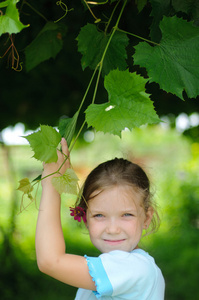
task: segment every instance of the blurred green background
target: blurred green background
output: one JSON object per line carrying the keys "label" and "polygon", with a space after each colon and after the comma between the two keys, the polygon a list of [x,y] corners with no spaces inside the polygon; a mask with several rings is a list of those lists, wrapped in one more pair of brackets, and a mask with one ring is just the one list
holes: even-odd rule
{"label": "blurred green background", "polygon": [[[149,126],[133,130],[132,133],[128,131],[123,132],[122,139],[112,136],[99,133],[95,134],[91,131],[85,132],[85,139],[80,139],[77,143],[71,154],[72,165],[80,179],[80,183],[84,180],[89,171],[102,161],[116,157],[124,157],[140,164],[149,175],[158,205],[161,218],[161,227],[157,233],[144,237],[140,245],[153,256],[163,272],[166,282],[166,300],[182,300],[199,299],[198,281],[199,259],[199,154],[199,143],[181,135],[178,131],[163,124],[165,126]],[[34,159],[30,159],[33,154],[29,146],[9,146],[2,143],[0,150],[0,163],[1,167],[0,180],[0,285],[0,296],[2,300],[45,299],[64,299],[71,300],[75,298],[76,289],[59,282],[39,272],[36,263],[34,241],[36,222],[41,190],[40,186],[37,195],[37,200],[20,213],[20,209],[28,205],[28,199],[22,199],[22,194],[17,189],[19,180],[25,177],[33,179],[41,173],[42,164]],[[62,220],[68,253],[76,253],[82,255],[97,255],[98,253],[91,244],[86,230],[83,225],[77,223],[70,217],[69,208],[75,201],[72,197],[64,195],[62,199]],[[94,138],[93,142],[87,142]]]}
{"label": "blurred green background", "polygon": [[[66,36],[63,40],[63,50],[57,55],[56,60],[51,59],[42,63],[30,72],[26,72],[24,66],[22,72],[15,72],[8,67],[9,56],[0,60],[1,73],[0,78],[0,210],[0,300],[7,300],[75,299],[76,289],[56,281],[39,272],[35,258],[34,238],[41,188],[38,189],[37,202],[29,205],[28,199],[22,199],[22,194],[17,189],[19,180],[27,176],[32,180],[41,173],[42,165],[34,159],[30,159],[33,154],[29,146],[15,146],[7,144],[8,134],[4,129],[19,122],[23,123],[26,129],[34,130],[41,124],[56,126],[61,115],[72,117],[76,112],[92,74],[91,70],[87,69],[83,72],[80,64],[81,56],[77,51],[77,43],[76,39],[82,26],[89,22],[93,22],[92,15],[84,9],[79,1],[74,2],[68,6],[74,8],[74,12],[70,13],[62,20]],[[199,258],[199,158],[199,130],[198,99],[189,99],[183,101],[170,93],[163,92],[156,83],[147,84],[147,90],[159,116],[170,120],[170,125],[164,122],[161,126],[145,127],[134,130],[130,133],[126,130],[121,139],[109,135],[97,134],[92,142],[93,132],[86,130],[84,138],[80,137],[71,154],[73,166],[82,182],[91,169],[101,162],[116,156],[128,158],[141,164],[150,176],[156,200],[158,204],[162,222],[159,231],[153,235],[143,238],[141,246],[153,256],[162,270],[166,281],[166,300],[182,300],[199,299],[198,282]],[[75,201],[71,197],[63,196],[62,217],[67,249],[71,253],[94,255],[99,254],[91,245],[86,231],[82,225],[78,224],[70,217],[69,208]],[[136,1],[129,1],[129,5],[120,24],[121,28],[132,31],[141,36],[147,37],[153,19],[151,15],[151,7],[149,2],[141,13],[137,14]],[[20,61],[25,62],[24,50],[39,33],[46,22],[40,15],[33,12],[29,6],[25,6],[21,21],[31,25],[20,34],[16,36],[15,44],[20,56]],[[35,8],[51,21],[57,20],[62,12],[55,1],[41,0],[34,3]],[[97,97],[97,103],[103,103],[108,97],[101,80]],[[0,57],[8,47],[6,34],[0,37]],[[159,3],[162,10],[157,12],[159,17],[168,13],[167,8],[168,3],[162,6],[163,1],[150,1]],[[177,119],[183,123],[180,131],[174,130]],[[83,107],[83,112],[91,100],[91,92]],[[131,38],[132,46],[139,41],[135,38]],[[78,121],[78,128],[83,124],[81,117]],[[29,206],[22,213],[18,213],[24,206]],[[137,71],[137,67],[131,65],[131,71]],[[128,49],[130,59],[132,50]],[[188,18],[192,18],[190,9]]]}

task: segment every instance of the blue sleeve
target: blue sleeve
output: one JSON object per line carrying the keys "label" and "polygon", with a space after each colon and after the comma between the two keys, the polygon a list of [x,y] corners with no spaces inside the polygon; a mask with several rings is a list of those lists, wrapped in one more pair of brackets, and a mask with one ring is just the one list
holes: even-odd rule
{"label": "blue sleeve", "polygon": [[[123,299],[149,299],[153,300],[156,299],[160,300],[163,299],[164,283],[161,272],[154,262],[149,256],[143,255],[137,250],[132,253],[116,250],[111,252],[102,254],[98,257],[86,257],[90,275],[95,283],[97,292],[94,292],[96,297],[99,298],[103,296],[119,297]],[[157,295],[158,290],[162,290]],[[161,285],[161,289],[157,288]]]}
{"label": "blue sleeve", "polygon": [[113,289],[110,281],[106,273],[104,268],[100,257],[89,257],[85,255],[86,261],[87,259],[87,263],[89,270],[89,272],[92,278],[95,283],[97,292],[94,291],[95,296],[99,299],[102,295],[111,296],[113,292]]}

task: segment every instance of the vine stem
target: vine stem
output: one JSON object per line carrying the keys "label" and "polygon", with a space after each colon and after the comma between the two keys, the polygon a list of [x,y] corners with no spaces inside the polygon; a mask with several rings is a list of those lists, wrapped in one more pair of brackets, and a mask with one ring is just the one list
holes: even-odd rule
{"label": "vine stem", "polygon": [[48,22],[47,18],[37,10],[29,3],[25,0],[24,0],[22,4],[22,5],[25,4],[30,7],[33,11],[41,17],[47,22]]}
{"label": "vine stem", "polygon": [[[80,111],[84,102],[89,91],[94,78],[97,70],[99,68],[99,64],[98,64],[95,69],[93,73],[87,88],[82,100],[80,105],[78,109],[78,115]],[[85,125],[86,121],[84,121],[75,139],[69,149],[70,153],[71,152],[80,134],[83,129],[84,125]]]}
{"label": "vine stem", "polygon": [[79,130],[78,134],[77,134],[73,143],[69,150],[71,152],[78,138],[84,127],[86,123],[85,119],[80,129]]}
{"label": "vine stem", "polygon": [[85,93],[83,97],[80,105],[78,109],[78,111],[79,113],[85,100],[90,88],[96,73],[97,69],[99,68],[99,64],[98,64],[95,69],[93,73],[87,88]]}
{"label": "vine stem", "polygon": [[[93,74],[86,91],[79,108],[78,110],[79,112],[81,108],[89,90],[92,82],[94,78],[96,72],[99,67],[99,70],[97,78],[93,96],[92,101],[92,105],[95,101],[95,100],[99,84],[103,63],[105,56],[111,41],[115,33],[118,28],[118,25],[122,15],[127,2],[127,0],[125,0],[121,10],[118,18],[108,41],[104,50],[101,60],[97,65],[95,69]],[[84,121],[73,143],[71,147],[70,146],[70,151],[71,151],[75,144],[77,140],[85,125],[86,121]],[[115,9],[114,10],[115,12]],[[112,19],[112,16],[111,17]]]}
{"label": "vine stem", "polygon": [[[99,67],[99,70],[96,82],[92,100],[92,104],[94,104],[95,101],[98,88],[104,60],[106,54],[112,39],[116,31],[119,31],[133,36],[143,40],[149,43],[156,44],[154,45],[159,45],[159,44],[141,37],[132,33],[119,29],[118,25],[119,23],[125,7],[127,3],[128,0],[125,0],[115,25],[113,28],[112,32],[104,50],[101,60],[96,67],[93,74],[81,103],[79,108],[78,110],[79,112],[84,102],[93,80],[96,72]],[[70,151],[71,151],[75,144],[80,134],[81,133],[86,122],[87,121],[84,121],[72,145],[70,149]],[[113,15],[120,1],[119,0],[117,4],[115,7],[110,19],[113,19],[112,18]],[[109,24],[110,24],[110,20],[109,21],[106,27],[105,32],[106,34]]]}
{"label": "vine stem", "polygon": [[89,10],[91,14],[96,21],[94,22],[97,22],[102,21],[96,17],[88,4],[89,3],[85,0],[83,0],[85,4]]}
{"label": "vine stem", "polygon": [[111,41],[115,33],[118,28],[118,25],[122,15],[125,7],[127,3],[127,0],[125,0],[121,10],[118,18],[114,27],[113,26],[113,30],[107,43],[104,51],[100,62],[99,65],[99,71],[97,79],[95,88],[92,101],[92,105],[94,103],[96,96],[99,83],[99,81],[101,74],[102,69],[105,56]]}
{"label": "vine stem", "polygon": [[[94,78],[96,72],[99,67],[99,70],[97,78],[93,96],[92,103],[92,105],[95,101],[96,96],[99,84],[103,63],[105,56],[111,41],[115,33],[118,28],[118,25],[125,7],[127,2],[127,0],[125,0],[123,5],[119,16],[114,27],[113,26],[113,30],[109,39],[104,50],[101,60],[97,65],[95,69],[93,74],[86,91],[79,108],[78,110],[79,112],[81,108],[89,90],[92,82]],[[84,121],[73,143],[71,147],[70,146],[70,151],[71,151],[75,144],[77,140],[85,125],[86,121]]]}
{"label": "vine stem", "polygon": [[[95,101],[95,100],[99,84],[99,82],[102,70],[104,59],[112,39],[115,33],[118,29],[118,25],[128,0],[125,0],[115,25],[112,29],[112,31],[105,48],[100,61],[97,65],[93,73],[87,88],[81,102],[78,111],[78,115],[80,111],[86,98],[89,91],[94,78],[97,71],[99,68],[99,70],[96,82],[93,96],[92,101],[92,105]],[[58,169],[54,172],[43,177],[32,183],[32,187],[40,182],[44,179],[48,177],[52,176],[56,174],[62,174],[58,171],[60,171],[62,167],[69,158],[68,156],[64,154],[65,158],[63,162]],[[82,131],[84,126],[85,126],[86,121],[85,119],[72,145],[69,150],[71,152],[79,136]],[[30,5],[26,0],[24,0],[23,3],[28,5],[34,11],[47,21],[47,19]],[[110,25],[110,19],[105,29],[105,34],[106,34],[108,26]],[[113,14],[112,12],[111,18],[111,20],[116,9],[115,7]],[[30,205],[33,202],[31,201]],[[36,203],[36,199],[34,199],[35,201]],[[57,149],[60,151],[62,150]],[[23,197],[22,200],[23,202]]]}
{"label": "vine stem", "polygon": [[[78,110],[78,114],[79,113],[85,100],[90,88],[96,73],[97,69],[99,68],[99,64],[98,64],[95,69],[93,73],[87,88],[80,105]],[[58,170],[48,175],[47,175],[36,181],[35,182],[32,186],[36,185],[36,184],[46,178],[56,174],[59,174],[59,172],[62,167],[68,158],[69,157],[65,155],[66,158],[65,159],[61,165],[58,169]],[[83,129],[84,125],[85,125],[86,121],[84,121],[74,141],[72,145],[69,149],[70,153],[71,152],[80,134]]]}
{"label": "vine stem", "polygon": [[[44,179],[56,174],[60,174],[61,176],[61,173],[59,172],[62,167],[65,163],[69,157],[70,156],[68,156],[63,153],[61,154],[64,154],[65,158],[63,162],[57,170],[57,171],[54,172],[47,175],[36,181],[35,182],[32,186],[36,185],[36,184]],[[60,149],[59,151],[61,152]]]}
{"label": "vine stem", "polygon": [[159,46],[161,45],[157,43],[150,40],[144,38],[132,33],[125,31],[121,29],[117,28],[117,31],[119,31],[126,34],[131,35],[139,39],[146,41],[146,42],[151,43],[155,45]]}
{"label": "vine stem", "polygon": [[105,34],[106,34],[111,21],[115,12],[115,11],[117,8],[120,2],[120,0],[116,3],[116,4],[109,19],[105,29]]}
{"label": "vine stem", "polygon": [[63,2],[62,1],[62,0],[58,1],[55,3],[60,6],[63,11],[65,12],[63,16],[58,19],[59,20],[54,21],[54,23],[56,23],[63,19],[67,14],[69,12],[75,9],[71,8],[73,9],[68,9],[67,5]]}
{"label": "vine stem", "polygon": [[[93,73],[87,88],[80,105],[78,110],[78,114],[79,113],[85,100],[90,88],[96,73],[99,67],[99,70],[96,83],[92,101],[92,105],[93,104],[95,100],[101,74],[104,60],[106,54],[111,41],[116,31],[117,29],[118,31],[118,25],[122,15],[127,2],[127,0],[125,0],[119,15],[115,25],[113,28],[112,32],[104,50],[101,60],[97,65]],[[34,183],[33,186],[37,183],[46,178],[51,176],[55,174],[59,174],[59,172],[62,167],[68,158],[69,157],[65,155],[66,157],[62,164],[61,165],[58,169],[58,170],[50,174],[45,176],[39,180]],[[70,148],[70,153],[73,148],[80,134],[81,133],[86,122],[85,119],[73,143],[71,147]]]}

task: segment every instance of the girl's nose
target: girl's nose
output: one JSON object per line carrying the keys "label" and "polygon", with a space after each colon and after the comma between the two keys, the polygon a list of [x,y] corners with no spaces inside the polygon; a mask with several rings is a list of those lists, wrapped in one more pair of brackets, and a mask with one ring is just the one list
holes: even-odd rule
{"label": "girl's nose", "polygon": [[107,233],[112,234],[116,234],[120,233],[120,228],[118,223],[116,219],[111,219],[107,222],[106,231]]}

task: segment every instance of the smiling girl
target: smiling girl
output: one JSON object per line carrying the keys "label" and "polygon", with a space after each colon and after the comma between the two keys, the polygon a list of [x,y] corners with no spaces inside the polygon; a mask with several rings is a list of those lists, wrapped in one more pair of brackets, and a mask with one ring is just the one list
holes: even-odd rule
{"label": "smiling girl", "polygon": [[[96,248],[103,253],[98,257],[84,257],[66,253],[64,239],[61,225],[60,212],[61,201],[58,193],[51,183],[51,176],[42,180],[43,187],[36,232],[36,250],[38,266],[41,271],[65,283],[79,288],[75,300],[116,299],[163,300],[165,284],[161,271],[151,256],[138,246],[143,231],[151,227],[151,231],[156,230],[158,215],[151,200],[150,185],[147,175],[138,165],[123,159],[115,159],[99,165],[88,176],[83,187],[82,195],[77,209],[72,209],[72,215],[82,214],[85,224],[88,229],[91,241]],[[61,141],[63,154],[58,150],[58,163],[44,164],[43,177],[56,171],[64,161],[65,155],[69,155],[66,140]],[[70,165],[68,159],[60,171],[62,175]]]}

